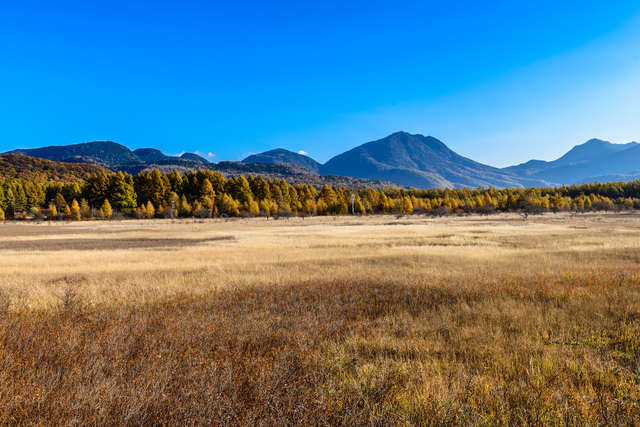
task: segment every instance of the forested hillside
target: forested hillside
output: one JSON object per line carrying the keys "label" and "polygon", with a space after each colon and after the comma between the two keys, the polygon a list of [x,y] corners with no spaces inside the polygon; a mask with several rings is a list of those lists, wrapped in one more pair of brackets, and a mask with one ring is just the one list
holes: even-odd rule
{"label": "forested hillside", "polygon": [[20,154],[2,154],[0,157],[0,180],[13,179],[21,179],[42,182],[54,181],[61,182],[82,182],[86,174],[106,172],[106,170],[98,166],[81,163],[68,163],[52,161],[45,159],[32,157]]}

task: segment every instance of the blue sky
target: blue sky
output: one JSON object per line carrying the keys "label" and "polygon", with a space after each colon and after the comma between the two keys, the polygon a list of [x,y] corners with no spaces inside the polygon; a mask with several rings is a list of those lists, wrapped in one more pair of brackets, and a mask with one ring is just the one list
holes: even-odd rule
{"label": "blue sky", "polygon": [[212,160],[238,160],[251,153],[280,147],[305,152],[322,163],[342,151],[400,130],[435,136],[460,154],[494,166],[505,166],[536,158],[550,160],[593,137],[621,143],[640,139],[640,5],[635,1],[481,1],[363,2],[325,1],[321,2],[111,1],[3,2],[0,12],[0,150],[69,144],[95,140],[113,140],[131,148],[156,147],[169,154],[192,151],[215,155]]}

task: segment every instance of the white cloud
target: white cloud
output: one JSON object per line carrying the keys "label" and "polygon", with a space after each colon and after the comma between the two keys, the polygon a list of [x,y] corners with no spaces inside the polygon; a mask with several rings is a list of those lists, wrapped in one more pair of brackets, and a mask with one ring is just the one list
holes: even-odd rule
{"label": "white cloud", "polygon": [[211,152],[205,154],[204,152],[200,151],[193,152],[199,156],[204,157],[211,159],[217,156],[217,155]]}
{"label": "white cloud", "polygon": [[303,150],[299,150],[301,151],[296,152],[301,155],[306,155],[304,156],[308,155],[308,152],[307,152]]}

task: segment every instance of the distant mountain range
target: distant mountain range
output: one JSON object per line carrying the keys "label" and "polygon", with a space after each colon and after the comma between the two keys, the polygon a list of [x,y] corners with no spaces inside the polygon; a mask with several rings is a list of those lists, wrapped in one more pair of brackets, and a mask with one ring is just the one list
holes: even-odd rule
{"label": "distant mountain range", "polygon": [[615,144],[595,138],[575,147],[555,161],[532,160],[520,165],[499,169],[479,163],[455,153],[439,140],[430,136],[412,135],[405,132],[397,132],[382,139],[366,143],[334,157],[323,165],[306,156],[280,149],[250,156],[243,162],[279,163],[283,161],[303,165],[312,163],[320,174],[338,174],[373,179],[382,179],[406,186],[420,188],[499,187],[532,187],[570,185],[576,183],[600,182],[638,179],[640,175],[640,144],[633,142],[622,144]]}
{"label": "distant mountain range", "polygon": [[[169,156],[156,149],[150,148],[141,148],[134,151],[120,144],[110,141],[96,141],[63,146],[49,146],[32,149],[17,149],[0,155],[0,165],[4,164],[6,171],[0,170],[0,177],[32,177],[29,171],[30,165],[41,165],[27,159],[46,159],[50,161],[45,168],[67,170],[70,164],[90,165],[94,168],[79,168],[93,173],[100,170],[123,171],[134,175],[142,171],[156,169],[168,173],[174,170],[181,172],[205,169],[217,171],[226,177],[252,174],[256,176],[260,175],[267,179],[271,178],[286,179],[289,184],[294,185],[305,183],[320,187],[326,184],[331,185],[381,189],[390,188],[402,188],[402,186],[388,181],[370,180],[357,177],[330,175],[320,175],[302,166],[292,163],[268,162],[257,164],[227,161],[213,163],[194,153],[184,153],[179,156]],[[39,174],[38,179],[47,175]]]}
{"label": "distant mountain range", "polygon": [[186,168],[191,168],[210,164],[207,160],[193,153],[184,153],[180,157],[164,155],[160,150],[149,148],[143,148],[132,151],[125,146],[111,141],[94,141],[78,144],[59,146],[49,146],[32,149],[19,149],[8,152],[14,154],[21,154],[39,158],[70,163],[84,163],[93,164],[110,169],[136,172],[146,169],[149,165],[156,164],[160,165],[169,164]]}
{"label": "distant mountain range", "polygon": [[158,169],[165,172],[204,169],[218,170],[226,176],[244,174],[262,175],[268,177],[286,178],[292,184],[303,182],[318,185],[326,183],[378,188],[401,187],[429,188],[526,187],[556,186],[566,184],[637,179],[640,175],[640,144],[633,142],[625,144],[615,144],[595,138],[575,147],[558,159],[553,161],[532,160],[522,164],[501,169],[479,163],[458,154],[434,137],[397,132],[382,139],[366,143],[334,157],[323,165],[308,156],[282,149],[278,149],[251,155],[241,162],[226,162],[213,163],[194,153],[185,153],[180,156],[169,156],[154,148],[141,148],[133,151],[122,145],[109,141],[96,141],[73,145],[14,150],[10,152],[55,161],[93,164],[115,171],[120,170],[134,174],[146,169]]}
{"label": "distant mountain range", "polygon": [[597,139],[592,139],[582,144],[574,147],[559,159],[549,162],[537,160],[532,160],[516,166],[512,166],[504,169],[514,172],[519,176],[534,179],[542,179],[551,183],[560,184],[564,183],[569,184],[601,181],[605,175],[608,181],[624,180],[627,175],[637,173],[640,168],[640,144],[633,142],[622,144],[615,144]]}

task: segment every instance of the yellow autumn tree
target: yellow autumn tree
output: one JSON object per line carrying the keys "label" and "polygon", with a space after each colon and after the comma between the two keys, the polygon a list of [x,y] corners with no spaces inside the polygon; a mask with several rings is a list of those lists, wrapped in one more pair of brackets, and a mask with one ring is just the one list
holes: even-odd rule
{"label": "yellow autumn tree", "polygon": [[146,218],[149,219],[153,218],[155,215],[155,209],[151,201],[148,201],[146,205]]}
{"label": "yellow autumn tree", "polygon": [[113,211],[112,213],[112,208],[107,198],[105,200],[100,210],[100,212],[102,219],[104,219],[108,220],[112,217]]}
{"label": "yellow autumn tree", "polygon": [[358,194],[355,198],[354,203],[354,208],[355,212],[363,215],[367,212],[366,211],[363,204],[361,199],[359,195]]}
{"label": "yellow autumn tree", "polygon": [[56,206],[54,202],[50,202],[49,204],[49,208],[50,212],[49,217],[51,219],[58,219],[58,212]]}
{"label": "yellow autumn tree", "polygon": [[316,211],[318,215],[327,215],[328,213],[328,209],[327,205],[322,197],[319,197],[316,203]]}
{"label": "yellow autumn tree", "polygon": [[86,199],[81,199],[80,206],[80,214],[82,218],[88,219],[92,217],[91,209]]}
{"label": "yellow autumn tree", "polygon": [[203,206],[197,199],[193,204],[191,213],[193,217],[194,216],[198,216],[202,217],[204,212],[202,212]]}
{"label": "yellow autumn tree", "polygon": [[265,199],[266,200],[261,200],[259,204],[259,210],[265,214],[268,215],[270,214],[269,203],[269,201]]}
{"label": "yellow autumn tree", "polygon": [[222,198],[220,208],[220,212],[229,215],[237,215],[239,211],[238,206],[236,202],[232,197],[225,193]]}
{"label": "yellow autumn tree", "polygon": [[178,215],[181,217],[188,217],[191,211],[191,207],[188,202],[185,195],[183,194],[177,206]]}
{"label": "yellow autumn tree", "polygon": [[278,204],[273,200],[272,199],[269,203],[269,211],[272,216],[273,216],[277,215],[278,211]]}
{"label": "yellow autumn tree", "polygon": [[402,199],[402,203],[401,212],[405,214],[409,214],[413,212],[414,207],[409,196],[404,196]]}
{"label": "yellow autumn tree", "polygon": [[144,204],[139,206],[136,212],[136,216],[138,219],[145,218],[146,218],[146,207]]}
{"label": "yellow autumn tree", "polygon": [[588,197],[586,197],[584,203],[584,208],[587,210],[591,210],[592,208],[592,202],[590,198]]}
{"label": "yellow autumn tree", "polygon": [[71,206],[69,209],[70,210],[69,214],[69,218],[73,220],[78,221],[80,220],[80,207],[76,199],[73,199]]}

